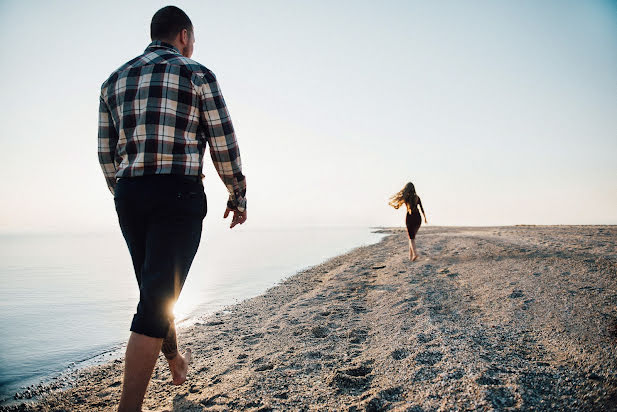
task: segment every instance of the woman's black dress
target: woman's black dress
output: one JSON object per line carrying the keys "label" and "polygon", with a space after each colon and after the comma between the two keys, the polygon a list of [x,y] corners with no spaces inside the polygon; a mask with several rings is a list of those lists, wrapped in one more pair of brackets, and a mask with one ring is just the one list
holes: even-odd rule
{"label": "woman's black dress", "polygon": [[[411,208],[411,213],[407,212],[406,217],[406,225],[408,233],[410,239],[415,239],[416,234],[421,225],[422,220],[421,219],[420,212],[417,205]],[[420,200],[418,197],[418,205],[421,205]]]}

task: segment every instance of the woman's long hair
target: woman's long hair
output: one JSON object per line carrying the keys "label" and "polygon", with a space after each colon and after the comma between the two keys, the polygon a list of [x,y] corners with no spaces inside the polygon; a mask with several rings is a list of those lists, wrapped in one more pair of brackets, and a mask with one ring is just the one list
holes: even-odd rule
{"label": "woman's long hair", "polygon": [[403,204],[405,204],[409,213],[411,213],[412,209],[416,207],[418,203],[418,197],[415,190],[414,184],[410,182],[405,185],[406,186],[390,198],[389,205],[395,208],[395,209],[399,209]]}

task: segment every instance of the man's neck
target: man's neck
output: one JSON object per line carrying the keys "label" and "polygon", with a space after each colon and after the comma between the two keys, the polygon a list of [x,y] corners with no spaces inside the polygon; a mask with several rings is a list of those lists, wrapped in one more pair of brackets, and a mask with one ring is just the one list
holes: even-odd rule
{"label": "man's neck", "polygon": [[184,55],[183,50],[183,48],[181,44],[178,43],[180,42],[174,41],[164,41],[169,44],[170,44],[180,51],[180,53]]}

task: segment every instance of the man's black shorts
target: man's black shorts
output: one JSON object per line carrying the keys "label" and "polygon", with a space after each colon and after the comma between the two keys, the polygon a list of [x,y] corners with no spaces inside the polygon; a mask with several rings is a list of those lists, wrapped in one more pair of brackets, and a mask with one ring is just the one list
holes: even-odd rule
{"label": "man's black shorts", "polygon": [[140,300],[130,328],[131,331],[156,338],[164,338],[174,317],[172,312],[173,306],[178,298],[200,242],[203,220],[207,212],[207,204],[203,186],[199,178],[174,175],[149,175],[140,177],[122,178],[116,183],[114,200],[120,226],[130,252],[140,292]]}

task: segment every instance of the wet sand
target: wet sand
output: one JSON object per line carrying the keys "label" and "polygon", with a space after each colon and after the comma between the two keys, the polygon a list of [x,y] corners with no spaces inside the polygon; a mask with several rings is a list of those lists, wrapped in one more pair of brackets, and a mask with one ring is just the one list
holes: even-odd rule
{"label": "wet sand", "polygon": [[[180,411],[275,410],[411,411],[462,410],[617,410],[617,226],[536,226],[476,228],[429,227],[421,227],[417,241],[422,258],[409,263],[406,232],[399,228],[385,230],[391,234],[377,244],[360,248],[292,276],[260,296],[238,303],[179,332],[181,350],[190,345],[194,358],[187,383],[175,388],[161,354],[147,393],[143,409]],[[72,389],[48,392],[42,400],[2,410],[83,411],[106,411],[115,409],[121,392],[122,360],[75,373]]]}

